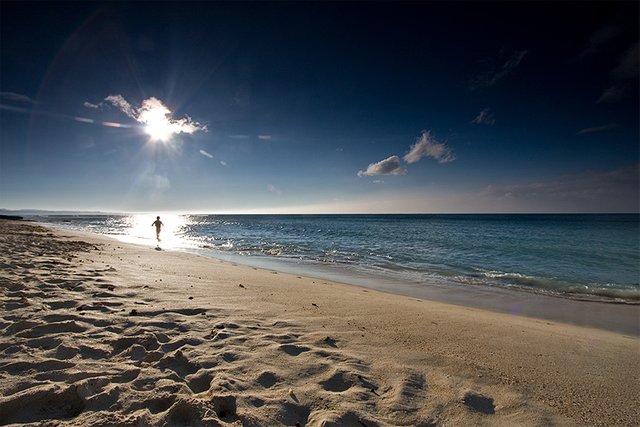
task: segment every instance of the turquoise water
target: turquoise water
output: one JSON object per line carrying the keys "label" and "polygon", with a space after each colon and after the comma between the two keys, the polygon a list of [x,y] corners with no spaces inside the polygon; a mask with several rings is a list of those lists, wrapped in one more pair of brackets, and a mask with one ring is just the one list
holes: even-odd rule
{"label": "turquoise water", "polygon": [[[392,281],[401,287],[403,283],[424,286],[434,283],[467,286],[499,287],[567,297],[632,302],[640,302],[640,224],[638,215],[599,215],[194,215],[164,216],[163,246],[218,257],[231,256],[249,262],[263,260],[284,266],[293,264],[338,274],[351,272]],[[65,227],[111,235],[133,243],[155,244],[155,232],[151,226],[154,216],[113,215],[109,216],[53,216],[37,219]]]}

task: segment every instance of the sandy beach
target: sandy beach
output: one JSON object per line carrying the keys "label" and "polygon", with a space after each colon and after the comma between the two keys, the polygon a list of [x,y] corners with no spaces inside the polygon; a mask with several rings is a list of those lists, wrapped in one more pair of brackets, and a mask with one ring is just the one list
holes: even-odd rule
{"label": "sandy beach", "polygon": [[[22,221],[0,221],[0,302],[0,425],[136,426],[303,425],[318,426],[589,425],[640,425],[640,342],[637,335],[384,293],[359,287],[228,263],[195,255],[132,245],[96,235],[57,231]],[[603,304],[605,310],[615,310],[617,305]]]}

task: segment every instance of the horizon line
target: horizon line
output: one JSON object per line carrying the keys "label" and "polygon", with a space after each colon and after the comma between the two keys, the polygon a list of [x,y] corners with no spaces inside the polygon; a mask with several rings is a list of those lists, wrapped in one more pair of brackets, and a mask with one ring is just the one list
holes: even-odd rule
{"label": "horizon line", "polygon": [[245,215],[269,215],[273,216],[284,215],[350,215],[354,216],[373,215],[607,215],[640,215],[640,211],[597,211],[593,212],[583,211],[546,211],[542,212],[520,211],[509,211],[489,212],[485,211],[473,212],[466,211],[434,212],[311,212],[265,212],[243,211],[165,211],[161,210],[147,211],[120,211],[86,210],[80,209],[76,210],[36,209],[12,209],[0,208],[0,215],[6,213],[10,214],[37,215],[142,215],[150,214],[157,215]]}

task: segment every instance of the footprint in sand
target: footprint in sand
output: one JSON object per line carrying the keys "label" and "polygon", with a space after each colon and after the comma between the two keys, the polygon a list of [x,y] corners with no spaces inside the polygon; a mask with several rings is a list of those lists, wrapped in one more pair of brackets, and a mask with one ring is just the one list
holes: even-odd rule
{"label": "footprint in sand", "polygon": [[348,378],[344,372],[339,371],[334,373],[331,377],[326,380],[319,383],[324,390],[335,392],[342,392],[348,390],[353,384],[352,380]]}
{"label": "footprint in sand", "polygon": [[426,380],[423,374],[419,372],[410,372],[395,389],[391,397],[392,407],[392,411],[405,412],[417,410],[424,402],[426,390]]}
{"label": "footprint in sand", "polygon": [[200,393],[209,390],[213,377],[211,373],[205,370],[200,370],[194,374],[187,377],[187,383],[190,389],[195,393]]}
{"label": "footprint in sand", "polygon": [[72,419],[79,415],[84,409],[84,403],[76,391],[77,387],[73,385],[63,388],[59,385],[48,385],[41,388],[29,389],[14,395],[7,399],[0,402],[0,412],[3,424],[22,423],[30,423],[45,420],[53,420]]}
{"label": "footprint in sand", "polygon": [[42,372],[60,370],[69,368],[75,366],[75,363],[62,361],[55,359],[51,359],[38,362],[13,362],[0,367],[0,371],[4,371],[13,375],[14,374],[31,370]]}
{"label": "footprint in sand", "polygon": [[74,357],[78,354],[79,350],[77,348],[64,345],[65,344],[60,344],[56,349],[55,357],[58,359],[66,360]]}
{"label": "footprint in sand", "polygon": [[[344,413],[340,413],[332,411],[328,412],[324,411],[319,411],[311,416],[307,422],[311,425],[316,425],[329,427],[350,426],[379,426],[379,424],[356,412],[352,411],[348,411]],[[426,425],[420,424],[421,427],[435,427],[435,425]]]}
{"label": "footprint in sand", "polygon": [[78,303],[75,301],[71,300],[67,300],[65,301],[46,301],[45,304],[49,306],[50,309],[54,310],[71,308],[75,307]]}
{"label": "footprint in sand", "polygon": [[112,346],[112,355],[118,354],[126,350],[135,344],[142,346],[145,350],[149,351],[158,349],[160,346],[154,334],[148,333],[140,336],[134,336],[122,337],[114,340],[108,343]]}
{"label": "footprint in sand", "polygon": [[280,345],[280,349],[286,353],[291,356],[297,356],[303,353],[312,350],[308,347],[295,345],[288,344]]}
{"label": "footprint in sand", "polygon": [[161,349],[164,353],[174,351],[186,345],[192,346],[196,346],[200,345],[203,341],[196,338],[188,337],[186,338],[180,338],[175,341],[171,342],[161,345]]}
{"label": "footprint in sand", "polygon": [[19,320],[9,325],[6,329],[4,335],[12,335],[23,330],[32,328],[41,324],[41,322],[39,322],[28,320]]}
{"label": "footprint in sand", "polygon": [[162,370],[166,370],[166,369],[174,371],[179,377],[184,378],[188,375],[194,373],[200,369],[200,365],[192,362],[187,359],[179,349],[172,355],[168,355],[164,357],[158,362],[156,366]]}
{"label": "footprint in sand", "polygon": [[33,338],[45,336],[52,334],[56,334],[74,332],[83,332],[87,330],[87,328],[74,321],[67,321],[63,322],[57,322],[35,326],[29,329],[16,334],[16,336],[24,338]]}
{"label": "footprint in sand", "polygon": [[236,412],[237,409],[235,396],[228,396],[212,396],[210,402],[206,402],[195,399],[179,399],[169,408],[162,422],[158,423],[164,425],[219,425],[219,421],[212,417],[210,411],[212,407],[218,419],[227,422],[233,422],[237,419]]}
{"label": "footprint in sand", "polygon": [[213,406],[214,411],[218,416],[221,420],[230,421],[236,417],[237,405],[236,401],[236,397],[232,395],[217,395],[212,397],[211,402]]}
{"label": "footprint in sand", "polygon": [[97,346],[92,346],[80,345],[79,348],[80,356],[84,359],[89,359],[98,360],[106,358],[110,355],[110,351],[105,348],[101,348]]}
{"label": "footprint in sand", "polygon": [[225,362],[229,363],[237,361],[243,358],[241,355],[236,352],[232,351],[226,351],[220,356]]}
{"label": "footprint in sand", "polygon": [[280,381],[279,377],[275,374],[273,372],[265,371],[260,374],[256,380],[256,382],[265,388],[270,388]]}
{"label": "footprint in sand", "polygon": [[495,414],[495,407],[493,398],[473,391],[468,391],[464,396],[463,401],[464,405],[473,411],[478,412],[485,414]]}
{"label": "footprint in sand", "polygon": [[155,414],[167,411],[175,402],[177,398],[175,394],[162,394],[147,400],[136,402],[129,408],[130,411],[134,411],[140,409],[147,409],[153,414]]}

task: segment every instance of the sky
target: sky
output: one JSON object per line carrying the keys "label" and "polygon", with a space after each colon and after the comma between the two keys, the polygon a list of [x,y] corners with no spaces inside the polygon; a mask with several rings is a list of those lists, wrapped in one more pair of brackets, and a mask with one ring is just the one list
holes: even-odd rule
{"label": "sky", "polygon": [[639,212],[639,141],[638,2],[630,2],[169,2],[0,2],[0,208],[121,212],[261,213],[480,213],[503,212]]}

